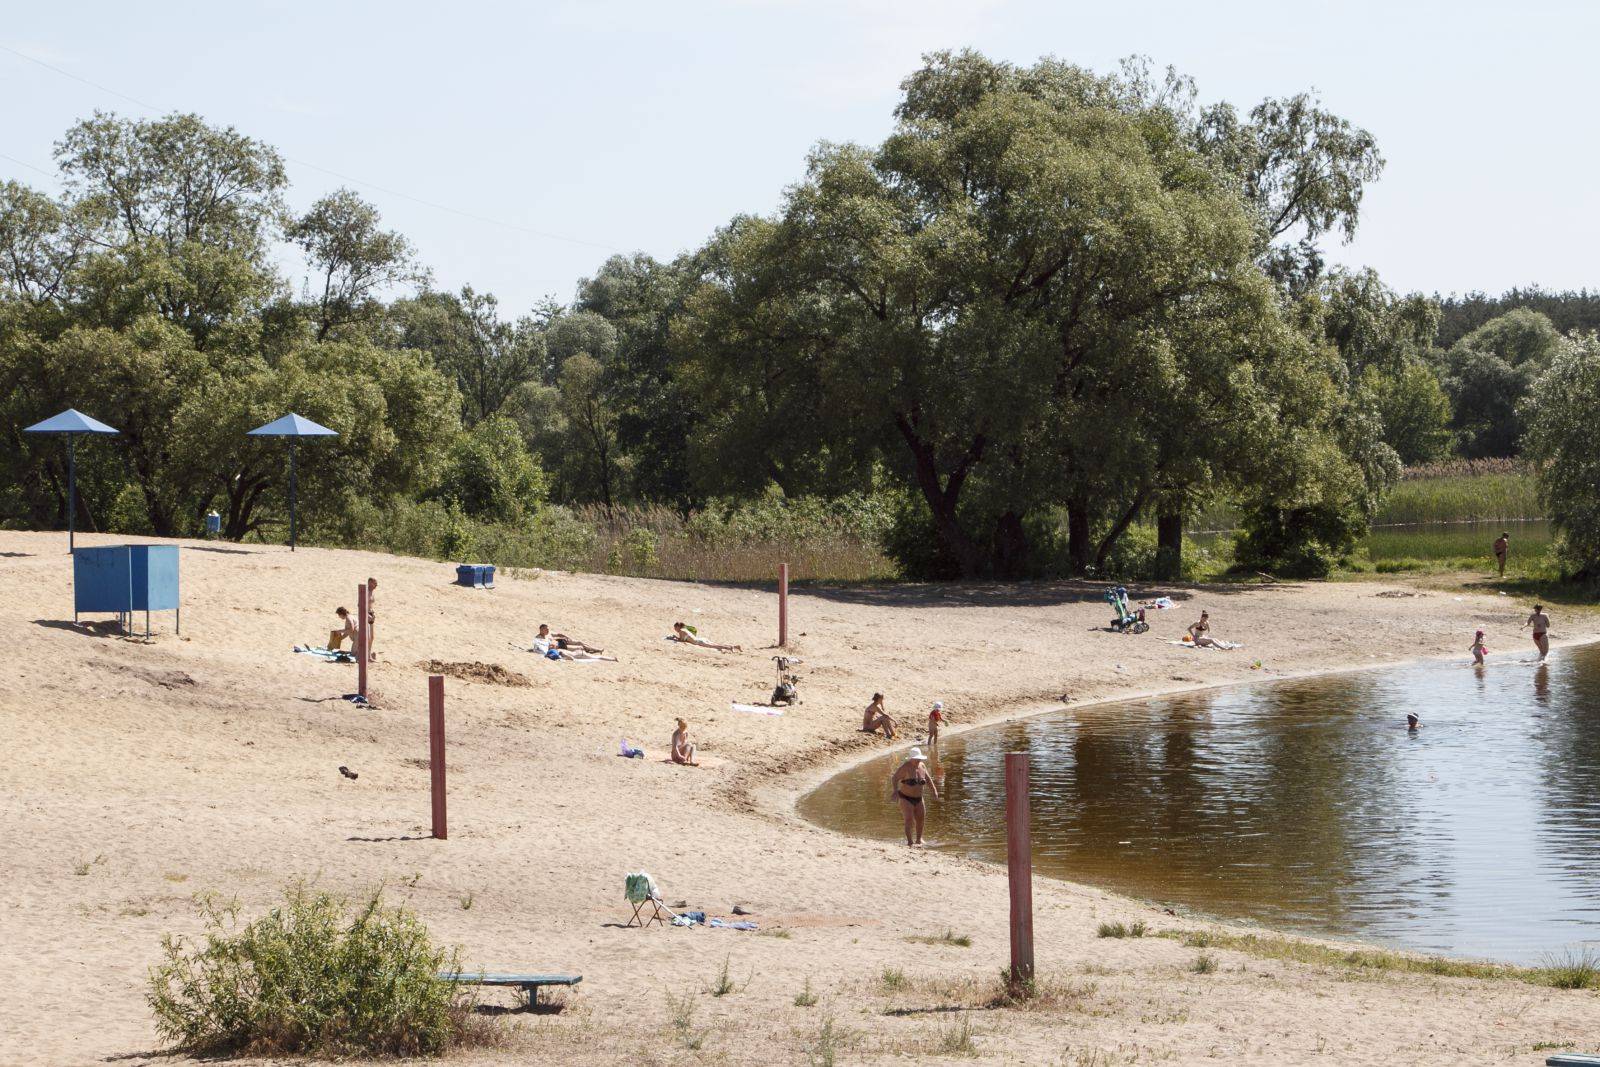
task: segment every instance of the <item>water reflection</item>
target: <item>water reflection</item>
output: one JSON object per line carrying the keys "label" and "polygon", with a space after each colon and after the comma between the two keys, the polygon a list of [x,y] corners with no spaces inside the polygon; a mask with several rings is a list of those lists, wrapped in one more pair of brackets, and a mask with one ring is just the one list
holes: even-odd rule
{"label": "water reflection", "polygon": [[[1532,652],[1503,653],[1485,668],[1438,664],[1067,711],[943,740],[938,771],[944,800],[929,809],[929,843],[1003,861],[1003,755],[1010,750],[1030,753],[1037,870],[1212,913],[1319,932],[1376,939],[1426,951],[1530,960],[1600,935],[1600,882],[1591,875],[1600,859],[1600,646],[1557,653],[1546,666],[1534,666]],[[841,775],[802,801],[802,814],[826,825],[886,839],[899,837],[899,818],[881,790],[887,760]],[[1407,712],[1421,716],[1421,730],[1407,731]]]}

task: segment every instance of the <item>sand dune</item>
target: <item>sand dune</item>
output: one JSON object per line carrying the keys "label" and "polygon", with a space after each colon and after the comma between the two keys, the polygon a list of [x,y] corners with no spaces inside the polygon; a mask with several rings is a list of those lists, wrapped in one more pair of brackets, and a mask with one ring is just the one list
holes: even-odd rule
{"label": "sand dune", "polygon": [[[957,729],[1073,701],[1261,678],[1345,667],[1463,652],[1475,624],[1515,628],[1519,606],[1500,596],[1379,597],[1375,582],[1171,591],[1184,602],[1140,639],[1105,634],[1098,588],[1069,584],[802,590],[791,599],[805,704],[777,718],[737,713],[730,701],[763,702],[771,688],[776,609],[770,590],[548,573],[476,591],[454,586],[451,566],[368,553],[183,543],[183,636],[162,616],[152,644],[71,627],[70,565],[60,535],[0,532],[0,628],[8,652],[0,709],[7,758],[0,779],[4,827],[0,1064],[142,1063],[158,1046],[142,994],[163,933],[195,931],[194,893],[228,893],[258,912],[294,878],[352,891],[383,882],[477,967],[573,970],[586,977],[562,1014],[522,1018],[508,1047],[458,1057],[468,1063],[805,1062],[826,1018],[836,1024],[842,1064],[936,1057],[950,1015],[926,1008],[975,1003],[1007,957],[1004,872],[956,857],[843,838],[797,820],[793,799],[812,781],[882,744],[854,731],[874,688],[906,718],[942,698]],[[1100,919],[1177,920],[1097,890],[1041,881],[1035,888],[1040,970],[1073,991],[1053,1008],[965,1013],[979,1058],[1012,1063],[1543,1062],[1535,1042],[1592,1041],[1600,1015],[1594,994],[1452,978],[1349,975],[1218,952],[1219,972],[1190,974],[1194,950],[1169,940],[1098,941]],[[296,642],[319,643],[366,576],[379,578],[380,621],[370,709],[347,704],[356,670],[291,653]],[[623,874],[642,867],[656,875],[667,897],[726,915],[735,903],[752,912],[764,931],[624,929]],[[451,839],[428,839],[426,667],[446,670]],[[540,621],[607,648],[621,663],[553,663],[509,646],[528,642]],[[1217,635],[1246,641],[1243,653],[1202,653],[1168,645],[1202,605],[1211,609]],[[662,762],[674,715],[689,718],[707,765],[693,770]],[[746,651],[726,655],[661,641],[676,618]],[[670,1022],[667,995],[692,997],[704,1048],[689,1051]],[[971,949],[906,942],[948,928],[973,937]],[[701,991],[726,960],[740,991],[717,999]],[[911,989],[889,994],[877,981],[885,965],[904,970]],[[1556,621],[1561,638],[1595,637],[1596,625]],[[645,760],[617,758],[621,736],[644,744]],[[820,1003],[793,1005],[808,978]]]}

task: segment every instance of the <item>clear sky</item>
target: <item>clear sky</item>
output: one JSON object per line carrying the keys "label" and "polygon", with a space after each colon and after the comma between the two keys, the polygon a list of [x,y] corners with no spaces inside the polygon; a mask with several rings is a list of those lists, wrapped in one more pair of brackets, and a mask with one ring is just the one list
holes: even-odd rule
{"label": "clear sky", "polygon": [[929,49],[969,47],[1024,64],[1046,54],[1103,71],[1135,52],[1196,77],[1203,100],[1227,99],[1245,109],[1263,97],[1316,88],[1331,109],[1374,132],[1389,166],[1367,197],[1357,241],[1330,250],[1335,261],[1375,267],[1397,289],[1452,292],[1538,283],[1550,288],[1600,287],[1600,142],[1595,75],[1600,3],[1572,2],[1266,2],[1223,0],[1136,3],[1000,0],[707,0],[703,2],[415,2],[101,1],[13,5],[1,23],[0,83],[0,175],[52,189],[52,145],[72,122],[98,108],[138,117],[157,113],[41,66],[26,56],[158,109],[193,111],[273,144],[288,158],[296,207],[344,183],[378,205],[388,225],[410,236],[441,287],[492,290],[515,315],[546,294],[565,300],[611,251],[642,250],[663,259],[696,246],[737,212],[770,212],[817,140],[876,142],[889,130],[899,82]]}

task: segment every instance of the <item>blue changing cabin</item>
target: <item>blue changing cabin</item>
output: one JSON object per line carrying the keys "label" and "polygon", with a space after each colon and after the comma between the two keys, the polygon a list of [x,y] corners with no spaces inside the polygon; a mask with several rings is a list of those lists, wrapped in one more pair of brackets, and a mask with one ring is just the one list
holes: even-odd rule
{"label": "blue changing cabin", "polygon": [[117,614],[125,629],[129,629],[132,612],[144,611],[146,615],[146,637],[150,634],[150,612],[168,610],[176,611],[175,628],[181,633],[178,547],[174,545],[120,545],[114,546],[76,549],[73,555],[74,577],[74,622],[82,612],[109,612]]}

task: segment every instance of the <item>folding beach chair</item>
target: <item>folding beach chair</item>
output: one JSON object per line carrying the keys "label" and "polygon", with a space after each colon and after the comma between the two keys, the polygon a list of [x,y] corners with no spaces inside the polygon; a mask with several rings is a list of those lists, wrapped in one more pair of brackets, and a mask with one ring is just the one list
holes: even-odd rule
{"label": "folding beach chair", "polygon": [[[653,879],[648,873],[636,872],[625,875],[625,897],[633,906],[633,916],[625,925],[631,927],[636,921],[641,929],[653,921],[665,924],[676,915],[664,905]],[[651,916],[645,917],[642,913],[647,906],[651,909]]]}

